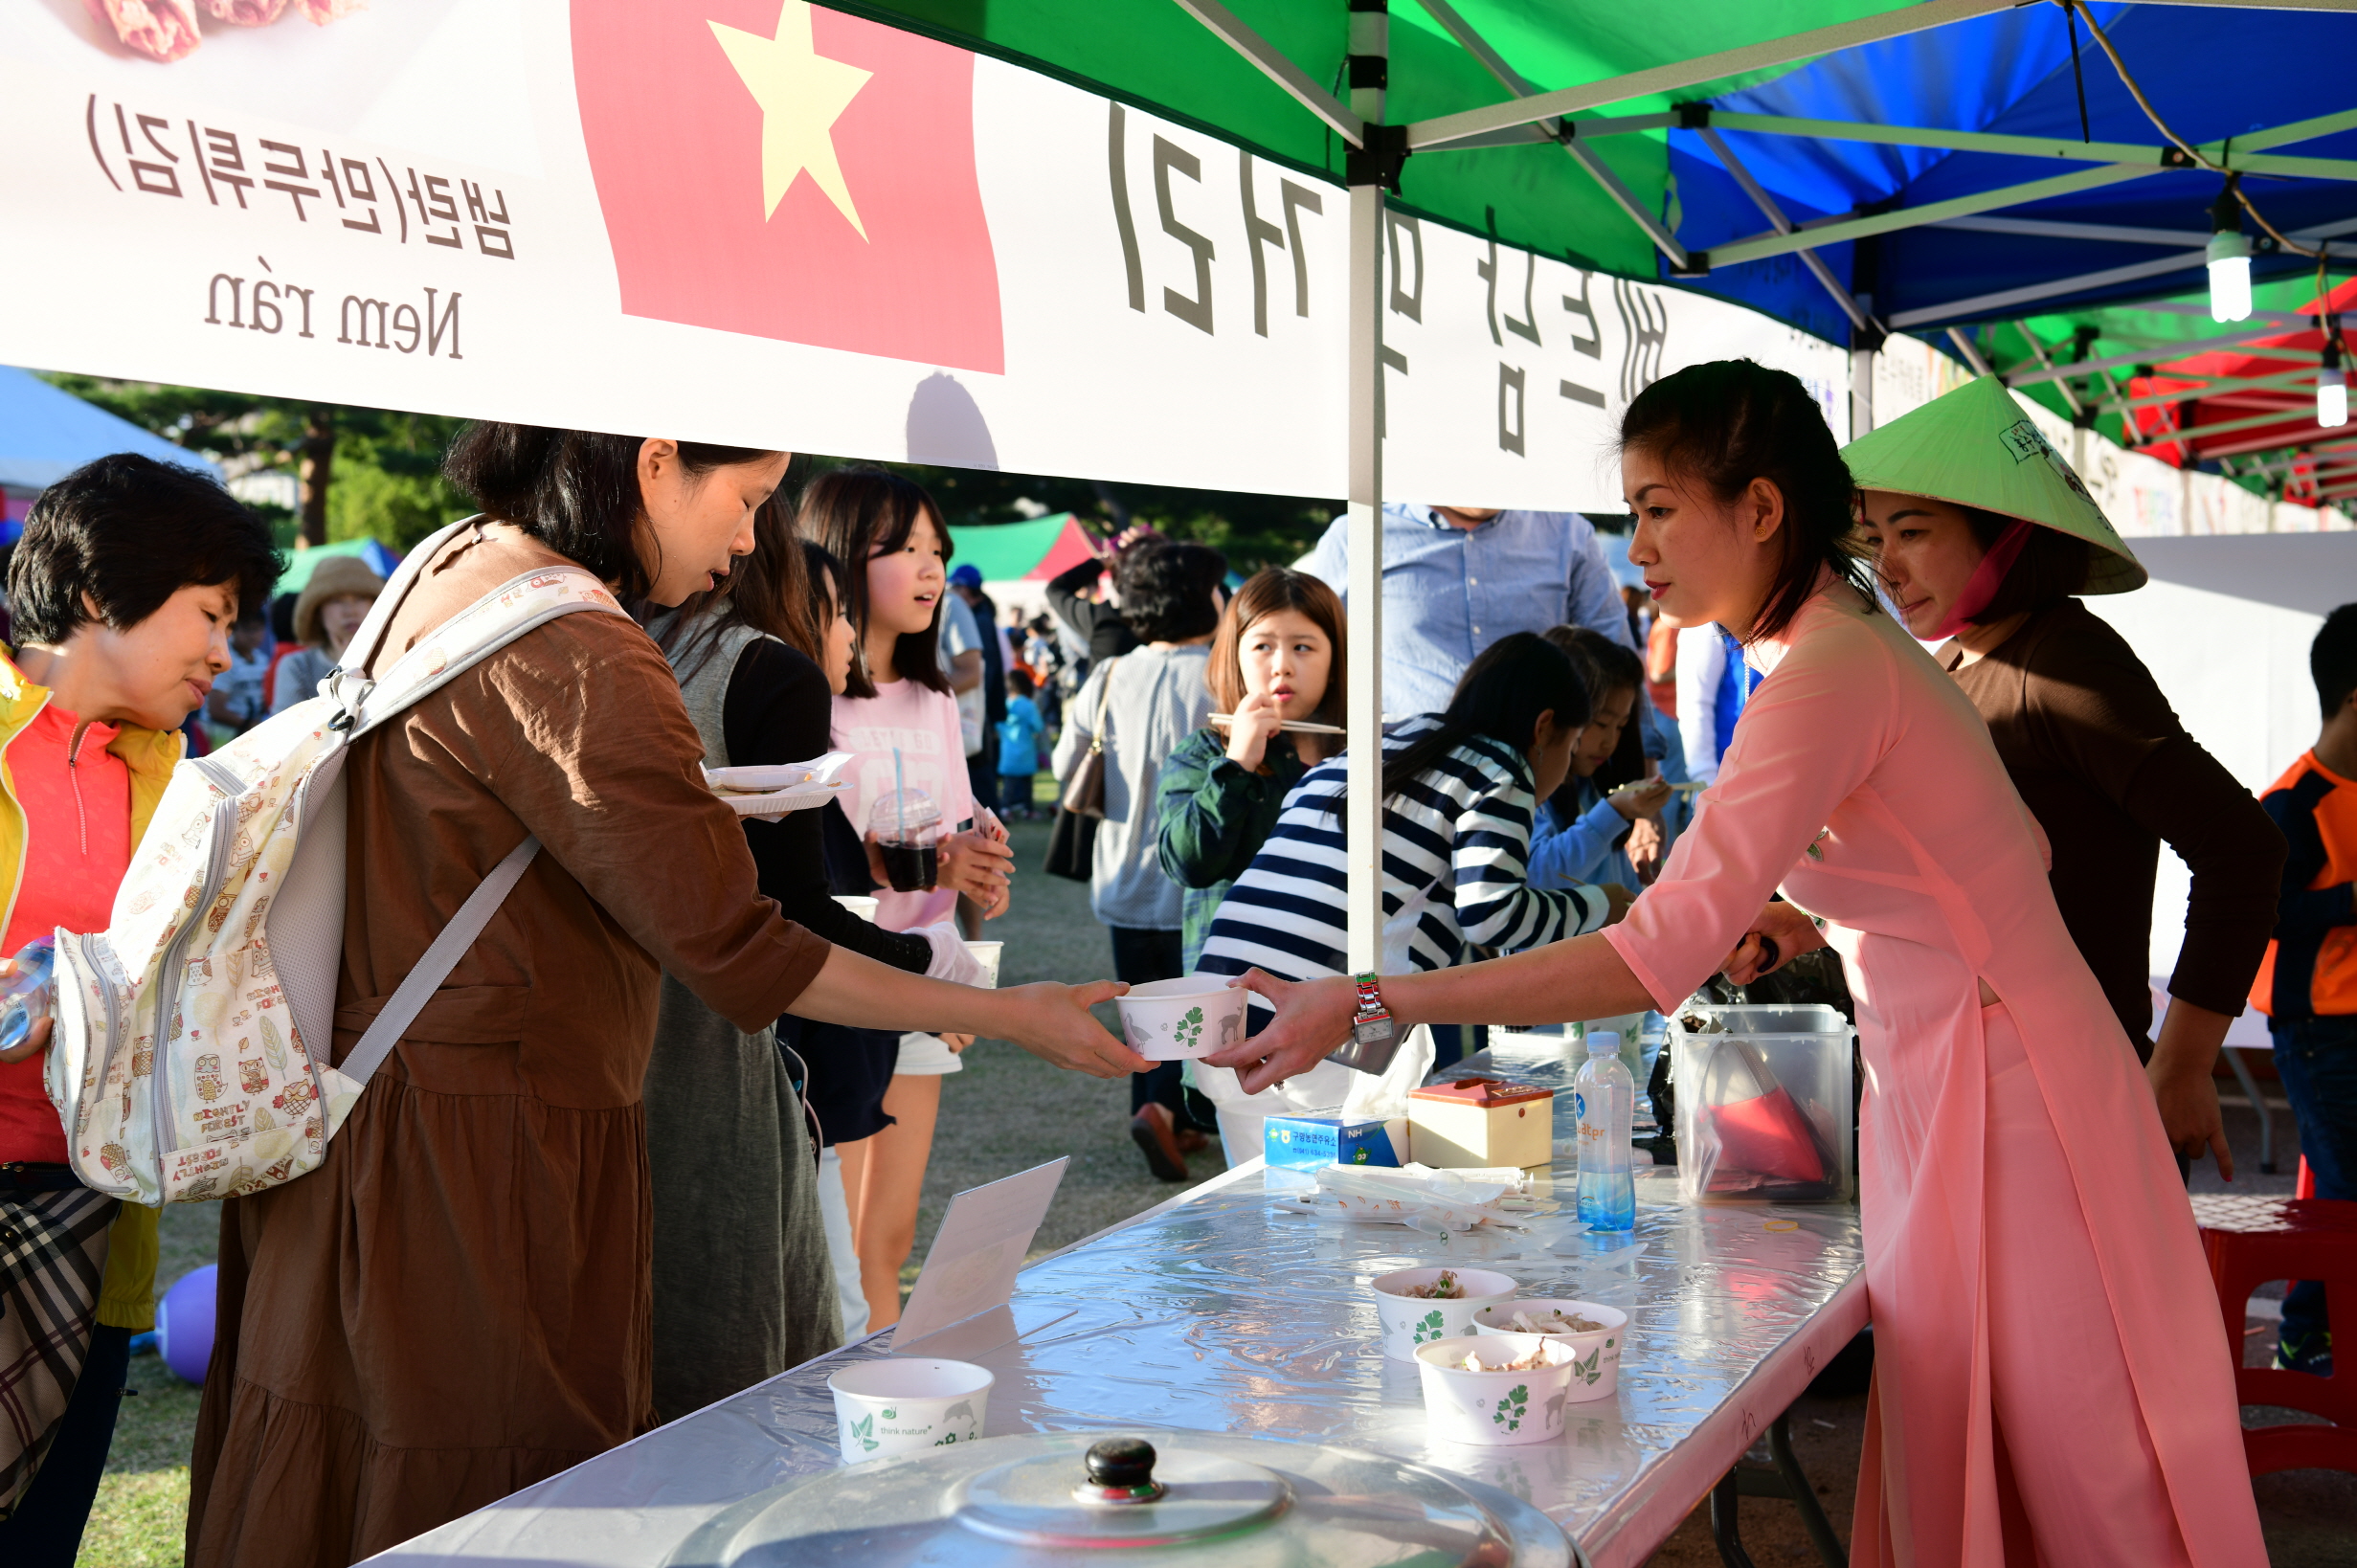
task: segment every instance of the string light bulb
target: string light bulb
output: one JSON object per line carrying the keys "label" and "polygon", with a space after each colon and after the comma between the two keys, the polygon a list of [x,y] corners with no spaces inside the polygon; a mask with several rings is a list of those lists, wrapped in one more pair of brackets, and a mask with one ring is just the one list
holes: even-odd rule
{"label": "string light bulb", "polygon": [[2316,414],[2318,425],[2326,428],[2339,428],[2346,425],[2348,409],[2346,385],[2336,318],[2326,317],[2326,335],[2317,391]]}
{"label": "string light bulb", "polygon": [[2231,179],[2209,210],[2213,231],[2206,252],[2212,320],[2221,324],[2248,320],[2253,310],[2250,243],[2242,231],[2240,206]]}

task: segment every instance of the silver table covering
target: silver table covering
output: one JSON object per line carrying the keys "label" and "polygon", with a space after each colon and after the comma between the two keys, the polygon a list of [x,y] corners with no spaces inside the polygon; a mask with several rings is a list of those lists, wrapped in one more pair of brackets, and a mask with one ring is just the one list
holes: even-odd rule
{"label": "silver table covering", "polygon": [[[972,1358],[995,1370],[987,1431],[1173,1426],[1337,1444],[1413,1459],[1513,1491],[1560,1522],[1596,1568],[1639,1564],[1867,1320],[1857,1212],[1852,1207],[1686,1207],[1674,1203],[1673,1172],[1640,1172],[1638,1224],[1628,1245],[1599,1253],[1587,1240],[1446,1239],[1395,1226],[1345,1224],[1277,1212],[1255,1161],[1022,1272],[1014,1306],[1021,1338]],[[385,1554],[378,1561],[487,1568],[493,1564],[648,1568],[716,1509],[788,1479],[840,1463],[828,1376],[841,1362],[888,1354],[888,1330],[688,1417]],[[1416,1367],[1384,1359],[1366,1282],[1378,1272],[1453,1259],[1507,1271],[1532,1295],[1582,1297],[1632,1311],[1617,1398],[1576,1406],[1560,1442],[1490,1449],[1427,1443]],[[1572,1169],[1552,1172],[1568,1198]]]}

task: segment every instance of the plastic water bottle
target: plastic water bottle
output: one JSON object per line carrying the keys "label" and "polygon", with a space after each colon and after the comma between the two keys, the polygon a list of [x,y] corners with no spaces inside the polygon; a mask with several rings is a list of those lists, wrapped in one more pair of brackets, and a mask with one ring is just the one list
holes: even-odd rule
{"label": "plastic water bottle", "polygon": [[1588,1055],[1573,1081],[1579,1154],[1578,1218],[1599,1231],[1627,1231],[1634,1228],[1634,1204],[1630,1138],[1635,1086],[1627,1068],[1619,1059],[1620,1038],[1615,1031],[1588,1032],[1584,1042]]}
{"label": "plastic water bottle", "polygon": [[35,1020],[52,1016],[52,979],[55,958],[53,938],[37,938],[13,954],[14,974],[0,985],[0,1051],[22,1044]]}

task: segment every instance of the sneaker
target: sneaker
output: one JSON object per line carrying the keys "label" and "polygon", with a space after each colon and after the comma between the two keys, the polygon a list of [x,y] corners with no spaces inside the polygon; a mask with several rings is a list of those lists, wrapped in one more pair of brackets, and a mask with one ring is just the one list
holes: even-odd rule
{"label": "sneaker", "polygon": [[1130,1125],[1131,1134],[1141,1150],[1154,1176],[1164,1181],[1185,1181],[1190,1176],[1183,1152],[1179,1146],[1173,1115],[1167,1107],[1151,1102],[1134,1115]]}
{"label": "sneaker", "polygon": [[2274,1370],[2299,1372],[2325,1378],[2332,1375],[2332,1351],[2330,1330],[2316,1330],[2293,1339],[2279,1339],[2272,1364]]}

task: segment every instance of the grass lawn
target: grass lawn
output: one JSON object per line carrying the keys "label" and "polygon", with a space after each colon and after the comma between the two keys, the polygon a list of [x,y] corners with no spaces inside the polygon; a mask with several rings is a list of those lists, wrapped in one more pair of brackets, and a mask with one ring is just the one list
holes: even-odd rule
{"label": "grass lawn", "polygon": [[[910,1286],[953,1194],[1068,1154],[1073,1159],[1033,1249],[1034,1256],[1059,1248],[1185,1189],[1152,1178],[1128,1133],[1128,1084],[1062,1072],[1004,1042],[981,1041],[965,1054],[965,1070],[945,1078],[935,1149],[925,1184],[917,1239],[902,1285]],[[151,1355],[133,1358],[128,1383],[139,1395],[124,1401],[104,1482],[79,1558],[79,1568],[179,1568],[188,1497],[188,1465],[199,1396]],[[986,935],[1005,941],[1002,983],[1097,978],[1111,974],[1110,938],[1089,910],[1087,886],[1044,876],[1037,869],[1045,850],[1045,824],[1013,824],[1020,869],[1010,913],[987,925]],[[219,1210],[209,1204],[181,1204],[163,1211],[160,1284],[166,1287],[214,1257]],[[1208,1177],[1224,1168],[1217,1144],[1192,1159],[1198,1176]]]}

